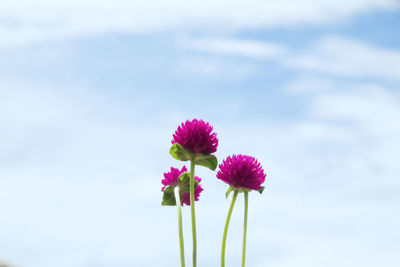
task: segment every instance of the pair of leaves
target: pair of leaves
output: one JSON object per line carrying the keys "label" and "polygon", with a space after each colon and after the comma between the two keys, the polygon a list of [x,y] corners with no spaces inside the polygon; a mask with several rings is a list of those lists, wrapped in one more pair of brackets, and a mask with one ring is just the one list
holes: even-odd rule
{"label": "pair of leaves", "polygon": [[206,167],[214,171],[217,167],[218,163],[217,159],[214,155],[196,154],[192,153],[192,152],[181,145],[176,143],[171,146],[170,152],[171,156],[176,159],[182,161],[194,160],[194,164],[201,166]]}
{"label": "pair of leaves", "polygon": [[[227,199],[229,195],[232,191],[239,190],[239,193],[244,192],[246,190],[250,191],[249,189],[245,189],[241,188],[238,189],[232,186],[230,187],[229,187],[226,193],[226,197]],[[262,194],[265,188],[263,185],[259,190],[256,190],[261,194]]]}
{"label": "pair of leaves", "polygon": [[[162,203],[163,206],[176,206],[176,200],[174,191],[175,187],[176,186],[170,186],[166,187],[163,194]],[[181,175],[178,180],[178,184],[180,197],[182,200],[182,194],[186,192],[190,192],[190,173],[186,172]],[[196,189],[199,183],[198,181],[194,179],[194,189]]]}

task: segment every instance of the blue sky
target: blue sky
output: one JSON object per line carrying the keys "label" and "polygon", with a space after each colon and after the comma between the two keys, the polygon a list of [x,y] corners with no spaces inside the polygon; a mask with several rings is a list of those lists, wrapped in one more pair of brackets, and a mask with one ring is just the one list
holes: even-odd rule
{"label": "blue sky", "polygon": [[[250,154],[258,158],[267,172],[266,190],[263,196],[251,194],[248,240],[248,265],[257,267],[399,266],[400,217],[398,213],[399,194],[400,108],[400,2],[391,0],[303,1],[203,1],[198,3],[183,1],[81,1],[16,0],[0,2],[0,260],[22,267],[76,267],[177,266],[179,259],[175,209],[160,206],[162,174],[172,166],[181,167],[183,163],[174,161],[168,154],[172,134],[179,123],[191,118],[201,118],[210,122],[221,140],[216,156],[221,160],[232,153]],[[215,173],[199,167],[196,171],[203,180],[204,191],[197,208],[199,239],[199,266],[218,266],[223,226],[228,206],[224,196],[227,187],[215,178]],[[228,241],[227,264],[236,267],[240,260],[243,204],[240,198],[233,215]],[[187,259],[190,263],[189,209],[183,209]]]}

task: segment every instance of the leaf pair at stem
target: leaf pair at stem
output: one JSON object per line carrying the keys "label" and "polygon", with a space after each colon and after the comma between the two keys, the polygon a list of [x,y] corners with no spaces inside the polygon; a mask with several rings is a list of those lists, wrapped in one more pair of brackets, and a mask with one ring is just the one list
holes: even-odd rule
{"label": "leaf pair at stem", "polygon": [[217,168],[218,163],[217,158],[213,155],[198,154],[194,154],[190,151],[181,145],[176,143],[171,147],[170,152],[171,156],[177,160],[183,161],[194,160],[194,164],[197,165],[201,166],[206,167],[213,171]]}

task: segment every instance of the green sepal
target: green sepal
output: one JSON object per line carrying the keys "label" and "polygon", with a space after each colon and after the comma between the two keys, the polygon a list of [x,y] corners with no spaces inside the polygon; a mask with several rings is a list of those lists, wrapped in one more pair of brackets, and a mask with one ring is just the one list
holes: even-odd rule
{"label": "green sepal", "polygon": [[[229,188],[226,193],[226,198],[228,198],[229,194],[233,191],[237,190],[239,192],[237,193],[242,193],[247,191],[248,192],[252,191],[252,190],[244,188],[236,188],[232,186],[230,187]],[[265,188],[263,185],[259,190],[254,190],[260,193],[261,194],[262,194]]]}
{"label": "green sepal", "polygon": [[209,169],[214,170],[217,168],[218,162],[217,158],[213,155],[199,154],[195,154],[191,151],[182,146],[182,145],[176,143],[174,144],[173,144],[170,150],[170,154],[174,159],[182,161],[186,161],[194,159],[196,165],[197,165],[209,168]]}
{"label": "green sepal", "polygon": [[165,188],[163,195],[162,202],[162,206],[176,206],[176,201],[174,193],[174,187],[169,186]]}
{"label": "green sepal", "polygon": [[170,154],[174,159],[182,161],[187,161],[191,159],[193,155],[193,153],[189,150],[182,146],[182,145],[176,143],[174,144],[173,144],[170,150]]}
{"label": "green sepal", "polygon": [[[186,172],[187,173],[183,173],[179,178],[179,184],[180,192],[190,192],[190,173]],[[198,181],[194,179],[194,189],[196,189],[199,183]]]}
{"label": "green sepal", "polygon": [[229,187],[226,193],[226,199],[227,199],[230,193],[235,190],[235,188],[231,186],[232,187]]}
{"label": "green sepal", "polygon": [[248,192],[252,191],[251,190],[246,188],[238,188],[238,192],[241,193],[243,193],[247,191]]}
{"label": "green sepal", "polygon": [[262,194],[265,188],[263,185],[259,190],[256,190],[261,194]]}
{"label": "green sepal", "polygon": [[209,169],[214,171],[217,167],[218,163],[216,156],[212,155],[196,154],[195,157],[195,164],[198,165],[209,168]]}

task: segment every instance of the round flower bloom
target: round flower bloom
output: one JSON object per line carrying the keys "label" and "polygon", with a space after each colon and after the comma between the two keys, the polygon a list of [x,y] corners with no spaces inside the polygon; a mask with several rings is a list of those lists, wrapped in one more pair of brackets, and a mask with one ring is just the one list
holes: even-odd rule
{"label": "round flower bloom", "polygon": [[207,121],[207,123],[202,120],[193,119],[192,121],[187,120],[186,122],[181,124],[177,129],[173,135],[173,140],[170,142],[173,144],[177,143],[181,145],[195,154],[211,154],[217,151],[218,141],[216,132],[212,134],[213,128]]}
{"label": "round flower bloom", "polygon": [[179,181],[178,180],[181,175],[186,172],[187,172],[187,168],[184,165],[180,171],[178,168],[175,168],[171,167],[171,171],[169,172],[164,173],[164,179],[161,181],[164,186],[162,187],[162,191],[164,191],[167,186],[171,186],[173,187],[177,186]]}
{"label": "round flower bloom", "polygon": [[[164,191],[167,186],[169,186],[174,187],[179,186],[179,178],[183,173],[187,172],[187,170],[186,166],[183,166],[181,170],[171,167],[171,171],[166,173],[164,173],[164,179],[161,181],[164,186],[162,187],[162,191]],[[181,205],[185,204],[189,206],[190,206],[190,191],[186,192],[181,190],[180,192],[181,198]],[[199,184],[198,184],[194,191],[195,202],[199,200],[200,193],[204,190],[203,189],[200,184]],[[202,179],[196,176],[194,179],[198,181],[200,183],[201,180]]]}
{"label": "round flower bloom", "polygon": [[254,190],[258,190],[261,189],[266,177],[266,175],[261,165],[254,157],[243,155],[233,155],[227,157],[219,166],[219,170],[217,174],[217,178],[223,181],[233,187],[238,188],[242,188]]}

